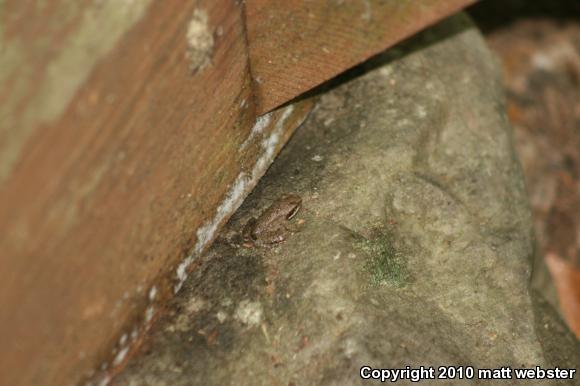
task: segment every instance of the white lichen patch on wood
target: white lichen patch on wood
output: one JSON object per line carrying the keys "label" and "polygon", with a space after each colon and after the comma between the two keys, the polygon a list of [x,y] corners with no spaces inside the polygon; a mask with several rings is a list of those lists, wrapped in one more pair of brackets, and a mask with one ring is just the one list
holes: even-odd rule
{"label": "white lichen patch on wood", "polygon": [[[142,286],[137,286],[135,292],[141,296],[145,296],[147,300],[147,306],[144,312],[142,321],[132,327],[130,334],[128,331],[122,333],[118,340],[117,344],[112,350],[112,360],[102,363],[100,369],[94,369],[90,378],[85,385],[87,386],[100,385],[104,386],[108,385],[111,379],[110,371],[123,365],[128,355],[135,346],[142,334],[150,329],[156,312],[155,306],[155,302],[159,294],[157,286],[153,285],[145,295]],[[113,317],[125,302],[129,300],[130,294],[126,291],[121,298],[116,303],[111,317]]]}
{"label": "white lichen patch on wood", "polygon": [[[110,381],[111,381],[111,377],[109,375],[105,375],[98,383],[97,386],[105,386],[109,385]],[[91,383],[90,385],[92,385]]]}
{"label": "white lichen patch on wood", "polygon": [[271,118],[271,114],[265,114],[265,115],[258,117],[247,138],[240,146],[239,151],[244,150],[248,145],[248,144],[252,142],[256,136],[261,134],[264,130],[270,123]]}
{"label": "white lichen patch on wood", "polygon": [[186,55],[190,63],[190,70],[194,73],[204,69],[211,64],[214,46],[214,38],[213,33],[208,24],[208,14],[203,10],[199,9],[195,9],[191,18],[187,26],[186,36],[187,42],[187,50]]}
{"label": "white lichen patch on wood", "polygon": [[[241,204],[248,193],[257,183],[259,179],[265,172],[272,162],[284,133],[284,124],[294,110],[294,106],[290,105],[284,109],[282,113],[277,120],[273,130],[261,141],[262,153],[256,161],[251,173],[241,172],[232,184],[220,204],[217,208],[214,217],[198,228],[196,233],[197,241],[192,254],[183,260],[178,266],[176,271],[177,281],[174,287],[174,294],[179,291],[187,277],[187,269],[209,244],[213,239],[219,227]],[[252,131],[259,131],[261,134],[270,123],[272,117],[261,117],[257,119]]]}
{"label": "white lichen patch on wood", "polygon": [[125,360],[126,356],[129,351],[129,346],[126,346],[122,348],[115,357],[113,361],[113,366],[117,366],[121,364]]}
{"label": "white lichen patch on wood", "polygon": [[145,313],[145,322],[147,326],[152,320],[155,312],[155,311],[154,307],[151,305],[147,307]]}
{"label": "white lichen patch on wood", "polygon": [[364,11],[361,15],[361,19],[362,19],[368,22],[372,19],[372,6],[369,0],[363,0],[364,10]]}
{"label": "white lichen patch on wood", "polygon": [[152,286],[148,294],[148,298],[150,302],[154,301],[156,297],[157,293],[157,288],[154,286]]}

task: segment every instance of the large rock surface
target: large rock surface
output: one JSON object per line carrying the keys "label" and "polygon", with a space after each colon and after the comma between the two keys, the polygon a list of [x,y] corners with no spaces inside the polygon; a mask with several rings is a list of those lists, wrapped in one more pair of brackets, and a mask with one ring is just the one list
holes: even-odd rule
{"label": "large rock surface", "polygon": [[[359,367],[400,368],[411,366],[470,365],[476,367],[572,367],[580,365],[580,347],[549,306],[528,287],[534,253],[530,214],[522,174],[514,153],[510,128],[504,113],[502,88],[495,62],[478,32],[461,14],[433,28],[404,45],[391,50],[344,77],[345,81],[322,94],[318,105],[204,258],[200,259],[167,316],[157,324],[142,355],[133,358],[126,370],[114,380],[116,385],[361,385]],[[243,225],[284,193],[301,194],[304,206],[292,225],[299,230],[277,247],[243,247],[240,235]],[[456,384],[460,381],[426,381],[422,384]],[[578,377],[560,384],[578,384]],[[502,385],[515,384],[516,380],[505,380]]]}

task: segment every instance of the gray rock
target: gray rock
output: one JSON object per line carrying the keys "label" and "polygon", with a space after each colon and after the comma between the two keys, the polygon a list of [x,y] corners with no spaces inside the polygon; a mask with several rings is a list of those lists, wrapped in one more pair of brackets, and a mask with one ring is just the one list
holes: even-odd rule
{"label": "gray rock", "polygon": [[[513,148],[510,128],[506,118],[498,70],[477,29],[461,14],[437,25],[404,45],[392,49],[345,76],[348,80],[322,94],[318,106],[223,232],[208,254],[200,261],[175,302],[174,311],[153,332],[146,355],[134,358],[114,382],[119,385],[354,385],[366,383],[359,376],[359,367],[398,368],[425,366],[522,367],[571,368],[580,364],[580,347],[550,307],[528,287],[534,250],[531,220],[522,175]],[[273,247],[244,247],[240,235],[243,225],[281,195],[292,191],[303,196],[303,209],[293,221],[298,230],[283,243]],[[422,384],[449,385],[479,383],[476,372],[473,380],[426,380]],[[503,380],[502,385],[518,384],[516,380]],[[579,384],[577,378],[561,384]]]}

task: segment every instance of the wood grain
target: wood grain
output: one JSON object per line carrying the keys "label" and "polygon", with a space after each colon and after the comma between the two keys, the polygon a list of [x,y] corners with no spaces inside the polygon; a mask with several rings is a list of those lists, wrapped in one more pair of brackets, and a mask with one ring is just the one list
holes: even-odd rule
{"label": "wood grain", "polygon": [[[297,107],[276,127],[284,112],[273,113],[262,131],[242,148],[256,122],[241,11],[231,0],[209,0],[195,3],[177,1],[153,2],[124,34],[91,61],[83,59],[77,65],[70,58],[66,62],[70,67],[92,65],[65,99],[63,109],[19,124],[28,126],[14,162],[0,186],[0,305],[0,385],[71,385],[90,375],[97,364],[112,368],[112,357],[121,363],[133,331],[140,335],[163,299],[171,295],[178,281],[177,267],[197,249],[201,251],[255,183],[309,108],[306,104]],[[211,63],[204,69],[192,70],[186,33],[195,9],[205,15],[214,44],[210,53]],[[49,73],[36,64],[32,68],[38,72],[14,106],[13,115],[20,117],[29,104],[41,99],[35,92],[61,88],[78,69]],[[73,51],[76,37],[90,9],[81,4],[71,10],[70,23],[52,35],[51,47]],[[63,1],[49,4],[35,24],[39,33],[62,14]],[[7,4],[4,15],[30,15],[38,12],[15,1]],[[17,44],[21,37],[16,26],[8,23],[6,42]],[[10,88],[4,98],[14,100],[17,86],[13,79],[5,78],[3,90]],[[273,130],[278,130],[279,139],[266,150],[261,144]],[[215,232],[206,232],[202,244],[196,231],[209,222]],[[231,198],[227,196],[242,174],[243,183]],[[216,210],[228,198],[228,210],[216,218]],[[53,68],[54,58],[40,55],[46,68]],[[7,137],[19,128],[2,122]]]}
{"label": "wood grain", "polygon": [[474,0],[355,0],[313,1],[291,0],[282,2],[269,0],[252,0],[246,2],[245,11],[251,62],[258,102],[258,113],[262,114],[301,94],[408,37],[431,24],[476,1]]}

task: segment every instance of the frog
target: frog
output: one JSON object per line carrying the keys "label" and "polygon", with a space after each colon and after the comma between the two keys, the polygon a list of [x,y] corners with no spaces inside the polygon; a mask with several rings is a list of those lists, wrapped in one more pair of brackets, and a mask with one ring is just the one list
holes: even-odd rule
{"label": "frog", "polygon": [[288,221],[292,219],[297,214],[300,209],[302,204],[302,200],[300,196],[295,194],[286,194],[278,199],[257,218],[250,219],[245,226],[242,233],[245,241],[255,245],[269,245],[281,243],[286,240],[290,232],[288,225]]}

